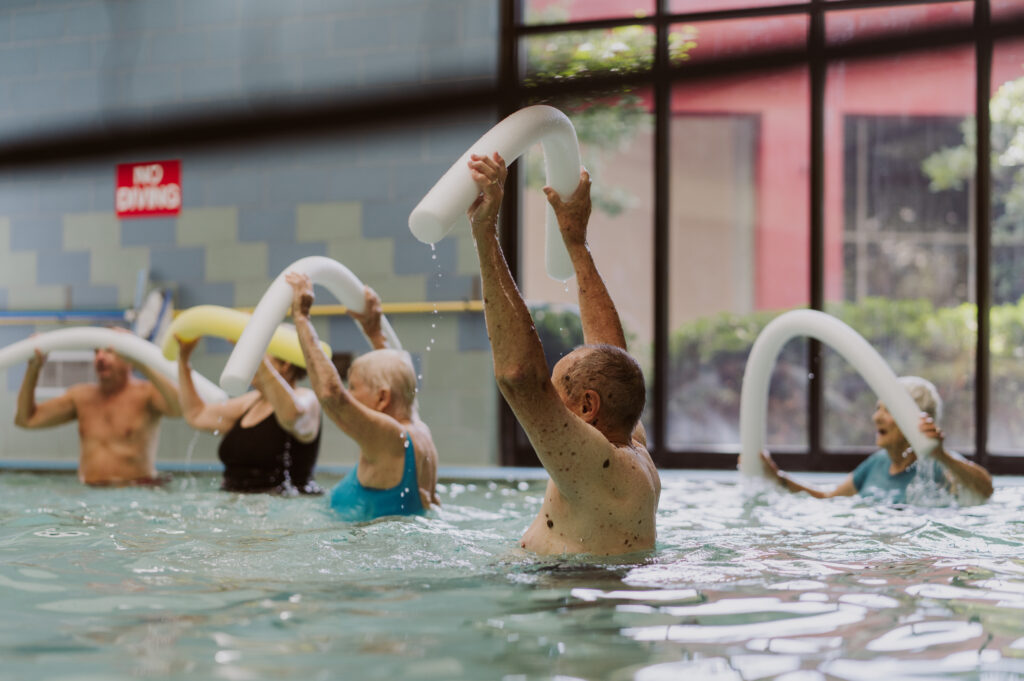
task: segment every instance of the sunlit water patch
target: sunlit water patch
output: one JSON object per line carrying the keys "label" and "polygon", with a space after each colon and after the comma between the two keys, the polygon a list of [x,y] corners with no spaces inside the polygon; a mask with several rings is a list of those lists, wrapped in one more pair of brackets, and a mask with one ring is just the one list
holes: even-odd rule
{"label": "sunlit water patch", "polygon": [[334,519],[321,498],[288,499],[218,492],[214,476],[180,476],[163,489],[88,489],[69,476],[7,473],[0,477],[0,639],[0,680],[15,679],[445,679],[843,679],[1024,678],[1024,487],[1000,487],[989,504],[962,509],[868,506],[855,498],[822,500],[770,491],[746,500],[734,484],[672,476],[664,480],[657,550],[618,559],[537,559],[517,549],[517,540],[541,505],[544,483],[449,482],[441,487],[442,509],[428,516],[349,525]]}

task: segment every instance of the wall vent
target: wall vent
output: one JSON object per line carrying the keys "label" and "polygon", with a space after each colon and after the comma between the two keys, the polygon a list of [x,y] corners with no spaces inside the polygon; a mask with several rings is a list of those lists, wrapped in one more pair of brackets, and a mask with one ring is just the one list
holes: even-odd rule
{"label": "wall vent", "polygon": [[94,351],[54,351],[49,354],[40,374],[36,389],[36,399],[48,399],[62,395],[72,384],[96,382],[96,375],[93,367]]}

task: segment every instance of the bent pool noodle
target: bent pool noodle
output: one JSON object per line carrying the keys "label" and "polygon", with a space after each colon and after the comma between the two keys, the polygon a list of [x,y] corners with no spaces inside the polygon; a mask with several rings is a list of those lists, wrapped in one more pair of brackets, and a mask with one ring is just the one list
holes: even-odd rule
{"label": "bent pool noodle", "polygon": [[[490,155],[497,151],[509,165],[539,141],[544,151],[547,183],[566,201],[579,184],[581,163],[577,138],[572,122],[559,110],[543,104],[524,108],[501,121],[474,143],[438,181],[419,203],[409,216],[409,227],[414,236],[424,243],[433,244],[440,240],[457,224],[468,224],[466,212],[478,195],[478,190],[472,179],[467,164],[471,155]],[[564,282],[573,276],[574,271],[560,234],[553,210],[548,204],[546,224],[546,265],[549,276]]]}
{"label": "bent pool noodle", "polygon": [[[76,327],[56,330],[33,336],[0,349],[0,369],[26,361],[33,356],[36,348],[45,353],[62,350],[93,350],[99,348],[111,348],[120,355],[135,360],[164,375],[177,385],[178,371],[176,363],[165,359],[158,346],[133,334],[100,327]],[[205,402],[220,402],[228,398],[225,392],[193,369],[192,376],[197,390]]]}
{"label": "bent pool noodle", "polygon": [[[279,324],[287,316],[293,297],[293,290],[285,280],[285,274],[292,271],[306,274],[313,282],[326,288],[347,308],[363,311],[365,306],[364,287],[361,281],[346,267],[333,259],[322,256],[310,256],[299,260],[286,267],[271,284],[259,302],[228,360],[220,378],[220,385],[230,395],[240,395],[247,390]],[[401,344],[386,318],[382,316],[381,321],[382,332],[391,348],[401,349]]]}
{"label": "bent pool noodle", "polygon": [[859,334],[843,322],[825,313],[811,310],[794,310],[781,315],[766,325],[755,341],[745,368],[741,392],[740,413],[741,450],[739,468],[743,476],[763,476],[766,472],[758,454],[764,447],[766,417],[770,377],[778,356],[786,342],[797,336],[810,336],[830,346],[849,362],[865,380],[894,418],[898,426],[918,456],[927,456],[939,443],[923,435],[919,429],[921,411],[889,366],[873,347]]}
{"label": "bent pool noodle", "polygon": [[[185,310],[176,316],[166,331],[161,344],[163,356],[172,361],[178,359],[180,349],[175,337],[179,337],[185,341],[191,341],[203,336],[211,336],[235,342],[239,339],[250,319],[252,314],[231,308],[213,305],[199,305]],[[290,325],[279,325],[274,331],[267,349],[268,354],[305,369],[306,364],[295,329]],[[325,343],[321,342],[325,355],[331,356],[331,348]]]}

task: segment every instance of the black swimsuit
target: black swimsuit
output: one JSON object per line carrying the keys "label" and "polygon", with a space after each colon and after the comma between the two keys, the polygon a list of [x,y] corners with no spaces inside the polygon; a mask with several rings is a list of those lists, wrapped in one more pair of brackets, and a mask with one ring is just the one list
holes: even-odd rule
{"label": "black swimsuit", "polygon": [[242,428],[241,423],[251,406],[224,436],[218,450],[218,456],[225,467],[221,490],[237,492],[261,492],[319,494],[324,492],[312,477],[318,453],[320,440],[319,429],[315,439],[308,443],[302,443],[280,426],[272,412],[264,419],[253,426]]}

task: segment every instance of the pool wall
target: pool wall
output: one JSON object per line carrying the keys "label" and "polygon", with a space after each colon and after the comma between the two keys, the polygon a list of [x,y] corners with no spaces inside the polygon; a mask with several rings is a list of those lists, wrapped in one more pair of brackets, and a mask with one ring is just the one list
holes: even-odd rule
{"label": "pool wall", "polygon": [[[30,312],[130,308],[139,270],[149,268],[152,282],[173,289],[178,309],[198,304],[252,306],[283,267],[303,256],[324,255],[338,259],[379,292],[385,302],[430,302],[479,298],[477,267],[470,234],[457,232],[431,249],[410,237],[405,220],[415,204],[466,146],[493,125],[495,113],[485,112],[409,128],[209,151],[181,150],[0,175],[0,311],[13,317],[0,318],[0,347],[56,326],[33,324]],[[146,0],[119,6],[94,0],[37,0],[0,7],[0,141],[59,125],[102,122],[113,112],[139,117],[251,102],[281,94],[294,98],[344,92],[356,97],[440,83],[489,84],[496,79],[498,4],[463,0],[388,0],[358,3],[261,0],[221,3],[198,0]],[[481,313],[391,315],[392,322],[423,376],[421,413],[432,429],[445,464],[486,465],[497,462],[496,404],[489,347]],[[181,158],[183,209],[177,217],[117,220],[113,207],[115,163]],[[75,425],[40,433],[15,429],[11,420],[24,367],[15,367],[0,382],[0,460],[78,457]],[[160,460],[214,461],[217,437],[203,435],[192,449],[193,433],[183,423],[170,421],[163,426]],[[349,318],[317,318],[319,333],[337,350],[367,348]],[[231,347],[218,341],[200,344],[195,367],[216,381]],[[326,464],[350,465],[356,450],[331,426],[326,427],[322,458]]]}

